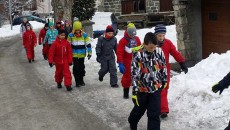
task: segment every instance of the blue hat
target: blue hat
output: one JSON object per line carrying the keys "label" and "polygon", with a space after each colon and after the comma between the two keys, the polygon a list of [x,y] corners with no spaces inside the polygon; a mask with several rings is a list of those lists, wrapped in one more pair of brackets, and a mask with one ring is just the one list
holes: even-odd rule
{"label": "blue hat", "polygon": [[164,33],[166,33],[166,29],[165,25],[161,24],[159,24],[155,26],[155,34]]}

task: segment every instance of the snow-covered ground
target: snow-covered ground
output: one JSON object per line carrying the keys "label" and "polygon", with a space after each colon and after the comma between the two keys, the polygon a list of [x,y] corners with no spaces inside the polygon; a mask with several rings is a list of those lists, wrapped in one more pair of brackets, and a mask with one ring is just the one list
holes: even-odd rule
{"label": "snow-covered ground", "polygon": [[[211,91],[211,86],[216,83],[226,75],[230,70],[230,51],[222,54],[212,54],[207,58],[203,60],[193,67],[189,68],[189,72],[186,74],[182,73],[171,78],[171,80],[168,98],[169,98],[170,112],[169,116],[166,120],[162,120],[161,126],[162,130],[222,130],[227,126],[230,116],[230,105],[229,100],[230,94],[230,90],[224,90],[223,95],[216,94]],[[92,59],[86,61],[86,74],[85,78],[86,86],[79,88],[74,88],[73,92],[69,93],[64,90],[66,89],[58,90],[57,91],[53,77],[54,73],[54,68],[49,68],[47,61],[44,61],[41,54],[41,46],[36,47],[36,61],[34,64],[43,77],[47,82],[47,86],[43,86],[48,90],[61,95],[70,97],[70,99],[81,103],[87,110],[100,117],[107,123],[116,129],[128,129],[129,125],[127,119],[133,106],[131,99],[127,100],[122,98],[122,87],[116,88],[111,88],[109,84],[109,74],[106,75],[103,82],[99,82],[97,73],[100,67],[100,65],[96,62],[95,51],[95,46],[98,39],[92,39],[93,51],[93,55]],[[166,37],[171,40],[176,46],[176,36],[175,25],[167,26],[167,33]],[[138,29],[137,34],[143,42],[144,35],[150,31],[154,31],[154,27],[152,28]],[[0,38],[3,38],[2,34],[6,37],[14,36],[9,32],[10,28],[0,28]],[[139,129],[143,130],[146,129],[147,119],[145,114],[139,124]],[[120,30],[117,37],[118,41],[123,35],[124,31]],[[103,20],[95,25],[102,26],[105,28],[107,24],[103,24]],[[108,14],[106,13],[99,13],[101,17]],[[117,73],[120,80],[121,78],[121,73]],[[38,23],[32,23],[35,28]],[[97,17],[96,20],[100,21]],[[16,31],[14,35],[17,35]]]}

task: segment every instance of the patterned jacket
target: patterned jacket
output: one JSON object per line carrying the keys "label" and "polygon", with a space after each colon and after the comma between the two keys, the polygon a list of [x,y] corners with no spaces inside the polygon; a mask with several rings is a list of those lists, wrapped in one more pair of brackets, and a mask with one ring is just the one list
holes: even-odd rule
{"label": "patterned jacket", "polygon": [[146,51],[146,50],[143,46],[138,52],[134,53],[134,56],[132,62],[132,67],[131,71],[132,77],[132,82],[133,90],[136,91],[148,93],[153,93],[159,89],[160,88],[162,89],[165,84],[167,81],[167,74],[166,63],[165,59],[164,54],[161,48],[156,47],[155,51],[151,53]]}
{"label": "patterned jacket", "polygon": [[54,30],[49,29],[48,31],[47,29],[46,35],[43,41],[43,43],[44,45],[47,41],[48,39],[48,44],[50,45],[55,41],[58,34],[58,32],[55,28]]}
{"label": "patterned jacket", "polygon": [[72,35],[74,34],[70,33],[67,39],[71,44],[72,48],[73,58],[85,58],[86,56],[86,50],[88,54],[88,55],[92,55],[92,50],[89,37],[88,36],[86,33],[83,33],[82,36],[78,37]]}

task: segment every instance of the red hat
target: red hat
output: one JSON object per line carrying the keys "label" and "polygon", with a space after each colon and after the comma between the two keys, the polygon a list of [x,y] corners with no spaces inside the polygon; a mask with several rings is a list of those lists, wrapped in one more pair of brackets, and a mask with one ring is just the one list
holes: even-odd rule
{"label": "red hat", "polygon": [[110,25],[109,24],[106,28],[106,31],[104,32],[114,32],[114,30],[112,26]]}

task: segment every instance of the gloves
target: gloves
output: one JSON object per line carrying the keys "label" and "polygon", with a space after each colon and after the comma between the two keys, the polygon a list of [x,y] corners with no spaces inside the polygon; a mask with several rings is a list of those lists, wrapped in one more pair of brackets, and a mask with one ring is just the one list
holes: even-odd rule
{"label": "gloves", "polygon": [[132,100],[135,106],[139,106],[138,95],[139,92],[138,89],[134,89],[132,93]]}
{"label": "gloves", "polygon": [[72,66],[73,64],[74,63],[69,63],[69,66]]}
{"label": "gloves", "polygon": [[88,61],[91,57],[91,55],[86,56],[88,57]]}
{"label": "gloves", "polygon": [[120,73],[124,74],[125,72],[125,68],[123,63],[119,63],[119,69]]}
{"label": "gloves", "polygon": [[216,93],[219,91],[220,91],[219,94],[220,95],[222,93],[225,88],[221,86],[220,86],[219,82],[217,85],[216,83],[213,87],[212,85],[212,90],[215,94]]}
{"label": "gloves", "polygon": [[139,45],[141,46],[134,47],[131,49],[133,53],[134,52],[138,52],[143,46],[144,45]]}
{"label": "gloves", "polygon": [[49,65],[52,69],[53,66],[53,63],[49,63]]}
{"label": "gloves", "polygon": [[73,33],[69,33],[69,35],[67,35],[71,38],[75,36],[74,35]]}
{"label": "gloves", "polygon": [[45,47],[45,44],[43,44],[43,47]]}
{"label": "gloves", "polygon": [[181,62],[179,63],[181,67],[181,69],[184,71],[185,75],[188,71],[188,69],[185,63],[186,62]]}

